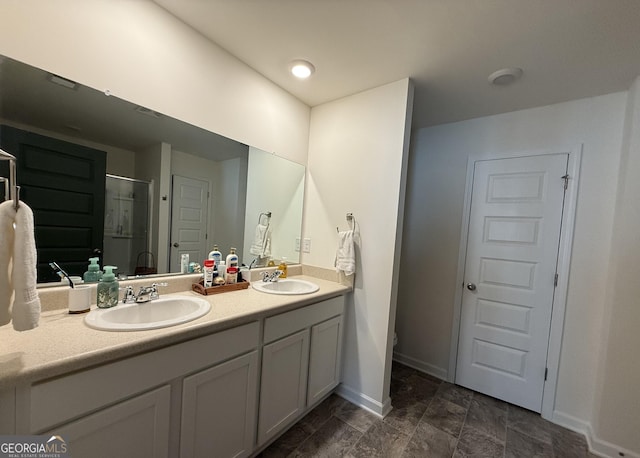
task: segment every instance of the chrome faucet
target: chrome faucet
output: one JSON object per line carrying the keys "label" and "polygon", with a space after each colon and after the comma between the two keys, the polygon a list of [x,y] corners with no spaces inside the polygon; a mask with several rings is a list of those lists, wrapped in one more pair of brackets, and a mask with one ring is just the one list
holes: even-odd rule
{"label": "chrome faucet", "polygon": [[279,278],[283,273],[283,271],[279,270],[275,270],[271,272],[263,272],[262,275],[262,281],[265,282],[277,282]]}
{"label": "chrome faucet", "polygon": [[158,299],[159,297],[158,286],[167,286],[166,282],[161,283],[154,283],[150,286],[145,287],[141,287],[136,295],[132,286],[126,286],[122,302],[125,303],[143,303]]}

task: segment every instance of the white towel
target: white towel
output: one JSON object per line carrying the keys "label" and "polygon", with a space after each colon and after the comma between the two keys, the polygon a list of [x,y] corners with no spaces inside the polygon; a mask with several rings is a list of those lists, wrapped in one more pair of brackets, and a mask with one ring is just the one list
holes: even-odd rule
{"label": "white towel", "polygon": [[342,231],[338,232],[339,239],[338,244],[338,248],[336,254],[336,271],[343,271],[346,275],[350,275],[354,274],[356,270],[356,266],[354,242],[355,235],[353,230],[346,231]]}
{"label": "white towel", "polygon": [[[13,207],[13,201],[5,201],[0,206],[0,227],[3,233],[0,237],[0,241],[3,245],[5,240],[14,239],[7,258],[7,250],[3,249],[0,253],[0,282],[4,282],[5,277],[8,281],[6,291],[3,287],[0,314],[4,314],[4,304],[10,302],[13,294],[13,304],[11,310],[11,314],[14,330],[21,331],[32,329],[38,326],[41,309],[40,301],[37,290],[37,254],[34,235],[33,211],[22,201],[17,211]],[[7,214],[11,220],[7,229]],[[9,271],[12,273],[9,281]],[[15,222],[15,231],[12,229]],[[2,315],[6,319],[6,315]]]}
{"label": "white towel", "polygon": [[271,256],[271,230],[269,225],[257,224],[255,231],[254,239],[250,248],[250,254],[260,257],[267,257]]}
{"label": "white towel", "polygon": [[14,233],[13,224],[15,220],[15,212],[12,201],[6,201],[0,204],[0,326],[7,324],[11,321],[10,306],[13,299],[13,286],[11,276],[11,263],[14,241]]}

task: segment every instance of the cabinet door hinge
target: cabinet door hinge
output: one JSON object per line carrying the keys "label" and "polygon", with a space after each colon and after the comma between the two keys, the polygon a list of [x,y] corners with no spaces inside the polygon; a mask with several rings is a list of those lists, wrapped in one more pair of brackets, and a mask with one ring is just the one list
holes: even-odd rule
{"label": "cabinet door hinge", "polygon": [[570,176],[567,174],[565,174],[565,175],[561,177],[564,181],[564,189],[567,190],[568,188],[568,183]]}
{"label": "cabinet door hinge", "polygon": [[545,368],[544,379],[545,382],[547,380],[548,372],[548,368]]}
{"label": "cabinet door hinge", "polygon": [[557,287],[558,283],[559,276],[557,272],[554,276],[554,287]]}

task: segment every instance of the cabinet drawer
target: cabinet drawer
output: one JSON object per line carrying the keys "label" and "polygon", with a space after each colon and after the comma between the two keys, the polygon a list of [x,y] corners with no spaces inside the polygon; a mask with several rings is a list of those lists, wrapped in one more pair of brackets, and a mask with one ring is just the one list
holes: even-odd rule
{"label": "cabinet drawer", "polygon": [[108,364],[33,385],[30,391],[29,429],[31,433],[36,433],[48,428],[164,383],[181,376],[258,348],[259,340],[259,326],[258,321],[245,325]]}
{"label": "cabinet drawer", "polygon": [[268,343],[338,315],[343,314],[345,300],[344,295],[331,299],[268,318],[265,321],[264,342]]}

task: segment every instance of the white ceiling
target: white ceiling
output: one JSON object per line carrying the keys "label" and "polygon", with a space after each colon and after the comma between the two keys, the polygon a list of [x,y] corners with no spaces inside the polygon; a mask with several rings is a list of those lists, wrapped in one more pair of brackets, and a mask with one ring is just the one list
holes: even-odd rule
{"label": "white ceiling", "polygon": [[[313,106],[406,77],[415,81],[414,128],[478,117],[628,89],[634,78],[640,74],[640,0],[153,0],[158,4],[268,78],[309,105]],[[503,66],[524,68],[524,78],[509,87],[489,86],[486,76]],[[308,81],[296,81],[288,73],[288,62],[300,58],[310,60],[318,70]]]}

